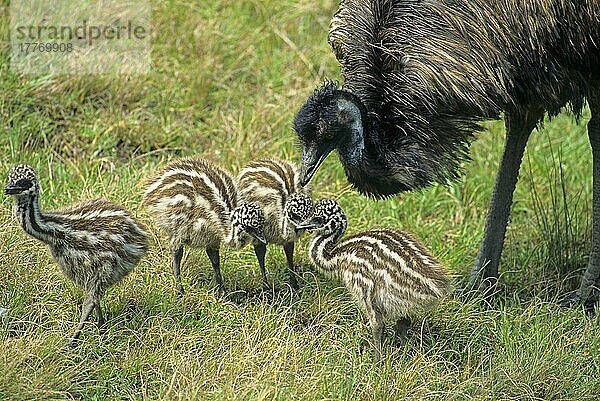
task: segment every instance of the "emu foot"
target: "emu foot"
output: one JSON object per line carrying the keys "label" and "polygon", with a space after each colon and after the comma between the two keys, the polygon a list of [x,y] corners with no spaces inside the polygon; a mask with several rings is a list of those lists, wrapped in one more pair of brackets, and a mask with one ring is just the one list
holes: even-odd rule
{"label": "emu foot", "polygon": [[262,281],[262,289],[264,293],[273,293],[274,289],[273,288],[266,279]]}
{"label": "emu foot", "polygon": [[289,284],[292,289],[292,290],[297,291],[299,290],[299,286],[297,278],[295,273],[290,273],[289,280]]}
{"label": "emu foot", "polygon": [[484,301],[489,302],[496,296],[499,291],[497,285],[498,278],[493,277],[482,278],[480,281],[472,281],[465,287],[456,289],[454,292],[455,297],[462,300],[464,302],[468,302],[476,299],[483,298]]}
{"label": "emu foot", "polygon": [[478,288],[473,288],[469,285],[461,288],[456,288],[452,293],[455,298],[463,302],[469,302],[476,299],[480,298],[482,294]]}
{"label": "emu foot", "polygon": [[99,333],[101,334],[105,334],[106,333],[108,329],[107,326],[107,322],[105,318],[103,316],[102,318],[98,318],[97,324]]}
{"label": "emu foot", "polygon": [[273,301],[275,298],[275,289],[267,283],[263,283],[262,288],[262,296],[265,301]]}
{"label": "emu foot", "polygon": [[227,292],[225,288],[224,285],[217,285],[216,290],[216,298],[224,300],[225,298],[226,300]]}
{"label": "emu foot", "polygon": [[598,302],[598,291],[594,291],[586,300],[582,298],[577,291],[559,303],[560,306],[564,308],[571,308],[579,306],[583,306],[585,313],[588,318],[594,318],[596,315],[596,306]]}
{"label": "emu foot", "polygon": [[79,343],[79,338],[74,336],[70,338],[69,341],[68,346],[69,344],[69,348],[73,349],[77,347]]}
{"label": "emu foot", "polygon": [[381,364],[382,362],[382,350],[375,348],[374,359],[374,363],[377,364]]}
{"label": "emu foot", "polygon": [[408,332],[410,328],[411,324],[411,319],[407,317],[399,319],[396,323],[394,330],[395,338],[395,342],[398,347],[402,347],[405,343],[408,337]]}

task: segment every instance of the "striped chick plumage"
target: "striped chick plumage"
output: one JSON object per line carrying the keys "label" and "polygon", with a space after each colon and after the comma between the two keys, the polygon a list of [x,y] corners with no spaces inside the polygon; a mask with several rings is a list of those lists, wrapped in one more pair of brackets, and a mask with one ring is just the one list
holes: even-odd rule
{"label": "striped chick plumage", "polygon": [[241,204],[235,181],[229,172],[202,159],[187,158],[173,161],[148,182],[144,194],[144,202],[159,228],[168,236],[172,246],[173,268],[179,293],[184,294],[180,278],[180,266],[184,245],[205,249],[213,267],[216,281],[220,292],[225,291],[220,269],[220,260],[219,251],[221,242],[225,242],[234,248],[240,248],[254,239],[262,242],[262,228],[264,224],[264,216],[259,207],[251,204]]}
{"label": "striped chick plumage", "polygon": [[404,335],[412,317],[435,305],[450,290],[450,278],[447,270],[432,256],[430,252],[411,235],[398,230],[383,228],[370,230],[352,235],[341,240],[347,225],[347,219],[341,207],[333,200],[322,200],[315,205],[313,216],[302,226],[315,230],[309,249],[310,258],[320,271],[329,276],[341,279],[353,297],[365,312],[372,329],[378,359],[381,354],[381,345],[385,321],[396,321],[398,334]]}
{"label": "striped chick plumage", "polygon": [[61,210],[50,212],[39,210],[39,185],[33,169],[26,165],[16,165],[9,173],[5,193],[15,196],[14,215],[27,234],[47,244],[54,258],[65,275],[86,292],[81,318],[78,328],[71,338],[71,346],[75,345],[84,325],[95,307],[100,325],[104,324],[100,301],[106,290],[128,275],[148,250],[148,235],[144,227],[120,206],[103,199],[98,199],[85,202]]}
{"label": "striped chick plumage", "polygon": [[[265,215],[265,225],[264,232],[267,243],[283,245],[287,260],[290,286],[294,289],[298,288],[293,259],[294,244],[303,232],[295,227],[307,218],[312,210],[312,202],[310,189],[300,185],[300,172],[296,165],[285,161],[274,159],[262,159],[249,162],[239,173],[237,179],[240,196],[244,201],[254,203],[261,207]],[[259,243],[255,243],[254,248],[262,274],[263,286],[269,287],[266,275],[265,263],[266,245]]]}

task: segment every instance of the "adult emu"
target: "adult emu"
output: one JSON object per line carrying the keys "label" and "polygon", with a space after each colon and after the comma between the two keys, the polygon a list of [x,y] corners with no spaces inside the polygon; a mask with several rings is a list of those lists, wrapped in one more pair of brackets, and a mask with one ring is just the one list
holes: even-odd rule
{"label": "adult emu", "polygon": [[363,194],[380,198],[458,177],[460,163],[468,158],[468,146],[480,121],[499,117],[503,111],[507,129],[505,146],[488,211],[484,236],[468,287],[488,293],[494,287],[514,190],[522,157],[529,135],[546,113],[554,117],[564,106],[579,117],[587,99],[592,115],[587,127],[593,154],[593,219],[592,246],[588,265],[578,290],[565,304],[570,305],[581,302],[593,310],[600,283],[600,0],[344,0],[330,23],[329,41],[342,67],[344,79],[343,89],[328,81],[310,96],[295,117],[294,126],[302,145],[303,182],[307,183],[323,160],[333,149],[337,150],[349,181]]}

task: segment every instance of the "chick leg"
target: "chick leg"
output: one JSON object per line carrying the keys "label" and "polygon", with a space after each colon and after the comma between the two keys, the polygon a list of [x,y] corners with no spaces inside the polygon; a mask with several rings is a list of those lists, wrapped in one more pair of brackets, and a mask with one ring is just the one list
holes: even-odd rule
{"label": "chick leg", "polygon": [[106,322],[100,304],[100,302],[98,302],[95,307],[96,312],[98,321],[98,327],[102,329]]}
{"label": "chick leg", "polygon": [[407,336],[408,329],[410,328],[411,323],[411,319],[407,317],[403,317],[396,322],[395,331],[396,336],[399,344],[397,345],[403,345],[405,340]]}
{"label": "chick leg", "polygon": [[385,326],[383,317],[378,311],[372,311],[374,312],[370,319],[370,323],[372,328],[372,332],[375,349],[375,358],[378,363],[382,359],[382,350],[383,334]]}
{"label": "chick leg", "polygon": [[172,265],[176,283],[178,295],[180,297],[184,295],[184,290],[181,282],[180,271],[180,267],[181,261],[183,254],[183,247],[181,246],[177,248],[173,248],[172,253]]}
{"label": "chick leg", "polygon": [[267,278],[265,265],[266,245],[264,244],[255,244],[254,247],[255,254],[257,258],[261,271],[263,288],[266,290],[270,290],[270,286]]}
{"label": "chick leg", "polygon": [[289,278],[289,283],[293,290],[298,290],[299,286],[297,280],[295,268],[293,259],[294,255],[294,242],[283,244],[283,248],[286,256],[288,268]]}
{"label": "chick leg", "polygon": [[224,295],[225,291],[224,282],[221,274],[220,267],[220,258],[219,249],[218,248],[214,249],[206,249],[206,252],[210,260],[213,267],[214,272],[215,280],[217,284],[219,293]]}
{"label": "chick leg", "polygon": [[88,319],[98,302],[97,298],[93,294],[88,294],[85,299],[82,306],[82,311],[80,321],[75,332],[73,334],[70,340],[70,347],[73,348],[77,345],[77,341],[81,333],[85,323]]}

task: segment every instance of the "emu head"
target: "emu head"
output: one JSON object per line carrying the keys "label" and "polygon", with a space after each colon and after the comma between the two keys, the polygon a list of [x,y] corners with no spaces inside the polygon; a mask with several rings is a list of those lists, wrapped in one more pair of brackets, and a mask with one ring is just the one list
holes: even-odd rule
{"label": "emu head", "polygon": [[4,193],[8,195],[13,195],[19,198],[38,194],[39,190],[39,186],[35,172],[31,166],[23,164],[20,164],[13,167],[8,174],[7,184],[4,189]]}
{"label": "emu head", "polygon": [[478,120],[482,117],[474,117],[443,109],[432,110],[407,102],[407,98],[394,93],[384,102],[368,94],[371,90],[377,94],[380,88],[362,88],[361,96],[338,88],[331,82],[326,82],[309,97],[296,114],[293,125],[302,148],[302,159],[301,184],[306,185],[329,153],[336,149],[348,180],[361,194],[377,199],[385,198],[407,191],[424,188],[435,182],[444,184],[458,177],[462,161],[468,160],[468,146],[473,137],[473,132],[479,129]]}
{"label": "emu head", "polygon": [[313,203],[311,197],[302,193],[295,193],[290,196],[286,202],[284,210],[284,232],[291,228],[298,234],[300,230],[296,228],[304,221],[310,217],[313,207]]}
{"label": "emu head", "polygon": [[337,238],[341,237],[347,228],[347,218],[341,206],[334,199],[325,199],[318,202],[314,207],[312,216],[296,228],[300,229],[313,230],[318,235],[328,235],[335,234]]}
{"label": "emu head", "polygon": [[338,89],[334,83],[327,81],[310,96],[295,116],[293,125],[302,146],[302,161],[301,184],[306,185],[329,153],[336,149],[346,165],[354,166],[360,163],[364,149],[363,122],[366,111],[361,101],[354,94]]}
{"label": "emu head", "polygon": [[240,248],[251,242],[257,242],[266,244],[263,232],[265,221],[265,217],[263,211],[258,205],[251,203],[245,203],[238,207],[232,212],[231,219],[231,232],[226,241],[236,248]]}

